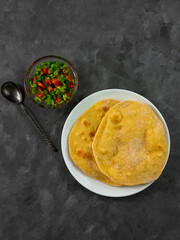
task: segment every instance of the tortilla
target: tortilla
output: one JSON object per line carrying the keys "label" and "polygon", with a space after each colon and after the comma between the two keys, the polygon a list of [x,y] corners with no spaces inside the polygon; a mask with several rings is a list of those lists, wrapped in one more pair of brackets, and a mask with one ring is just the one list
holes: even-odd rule
{"label": "tortilla", "polygon": [[93,144],[93,152],[98,166],[101,171],[116,183],[129,186],[148,183],[157,179],[161,174],[167,158],[168,153],[168,149],[164,132],[164,128],[162,123],[150,107],[142,103],[134,101],[124,101],[111,108],[101,122],[94,139]]}
{"label": "tortilla", "polygon": [[102,119],[105,115],[108,110],[116,104],[120,102],[113,99],[105,99],[96,103],[90,107],[87,111],[83,113],[75,123],[69,135],[69,152],[72,160],[78,168],[80,168],[84,173],[93,178],[103,182],[107,184],[114,185],[118,185],[112,181],[106,176],[102,173],[100,171],[93,155],[92,148],[92,142],[100,123]]}

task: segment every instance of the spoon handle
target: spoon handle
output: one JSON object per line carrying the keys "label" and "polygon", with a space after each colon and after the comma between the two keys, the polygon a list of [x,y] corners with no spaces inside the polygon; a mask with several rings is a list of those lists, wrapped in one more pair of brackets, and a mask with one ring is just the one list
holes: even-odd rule
{"label": "spoon handle", "polygon": [[34,119],[32,115],[25,106],[25,105],[21,103],[22,104],[20,104],[22,108],[26,113],[33,123],[34,125],[38,130],[43,138],[54,152],[57,152],[58,151],[54,144],[52,142],[47,136],[46,134],[42,129],[38,122]]}

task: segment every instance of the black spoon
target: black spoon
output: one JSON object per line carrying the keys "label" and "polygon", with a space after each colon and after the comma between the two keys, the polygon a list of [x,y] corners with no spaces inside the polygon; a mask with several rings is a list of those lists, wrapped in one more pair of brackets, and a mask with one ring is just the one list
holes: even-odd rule
{"label": "black spoon", "polygon": [[44,140],[45,140],[54,152],[56,152],[58,151],[55,146],[47,136],[45,132],[43,131],[38,122],[34,119],[32,115],[27,109],[23,103],[23,100],[22,93],[18,86],[13,82],[5,82],[1,87],[1,92],[4,97],[10,101],[14,103],[19,104],[26,113],[36,127],[39,131]]}

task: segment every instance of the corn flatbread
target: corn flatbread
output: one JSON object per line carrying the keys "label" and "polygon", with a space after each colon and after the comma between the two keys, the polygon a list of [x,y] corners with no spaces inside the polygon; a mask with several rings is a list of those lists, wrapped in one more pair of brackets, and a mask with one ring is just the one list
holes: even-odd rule
{"label": "corn flatbread", "polygon": [[148,183],[158,178],[162,172],[168,153],[168,149],[164,133],[164,128],[162,123],[150,107],[142,103],[134,101],[124,101],[111,108],[101,122],[94,139],[93,144],[93,152],[99,168],[102,172],[118,184],[127,185],[129,186]]}
{"label": "corn flatbread", "polygon": [[102,173],[100,171],[93,155],[92,148],[92,142],[96,132],[102,119],[105,115],[108,110],[116,104],[120,102],[113,99],[105,99],[96,103],[90,107],[87,111],[83,113],[75,123],[69,135],[69,151],[71,158],[77,167],[79,167],[83,172],[91,177],[108,184],[116,186],[118,186],[106,176]]}

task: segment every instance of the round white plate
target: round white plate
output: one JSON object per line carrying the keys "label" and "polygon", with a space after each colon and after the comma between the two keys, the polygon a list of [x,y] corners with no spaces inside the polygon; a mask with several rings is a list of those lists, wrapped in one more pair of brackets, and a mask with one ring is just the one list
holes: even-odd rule
{"label": "round white plate", "polygon": [[118,99],[119,101],[130,100],[138,101],[146,104],[150,106],[159,118],[163,122],[165,130],[166,137],[169,151],[166,163],[168,159],[170,150],[170,140],[169,131],[166,123],[163,117],[156,107],[148,100],[142,96],[136,93],[127,90],[117,89],[110,89],[108,90],[103,90],[90,95],[84,99],[78,104],[76,106],[71,112],[68,117],[64,125],[61,138],[61,144],[63,157],[66,165],[73,177],[83,186],[89,190],[93,192],[104,196],[113,197],[122,197],[131,195],[139,192],[145,189],[152,184],[152,182],[147,184],[135,186],[125,187],[126,186],[120,187],[116,187],[105,184],[90,177],[86,175],[80,170],[75,166],[69,154],[68,147],[68,136],[73,125],[82,113],[95,103],[100,100],[108,98]]}

